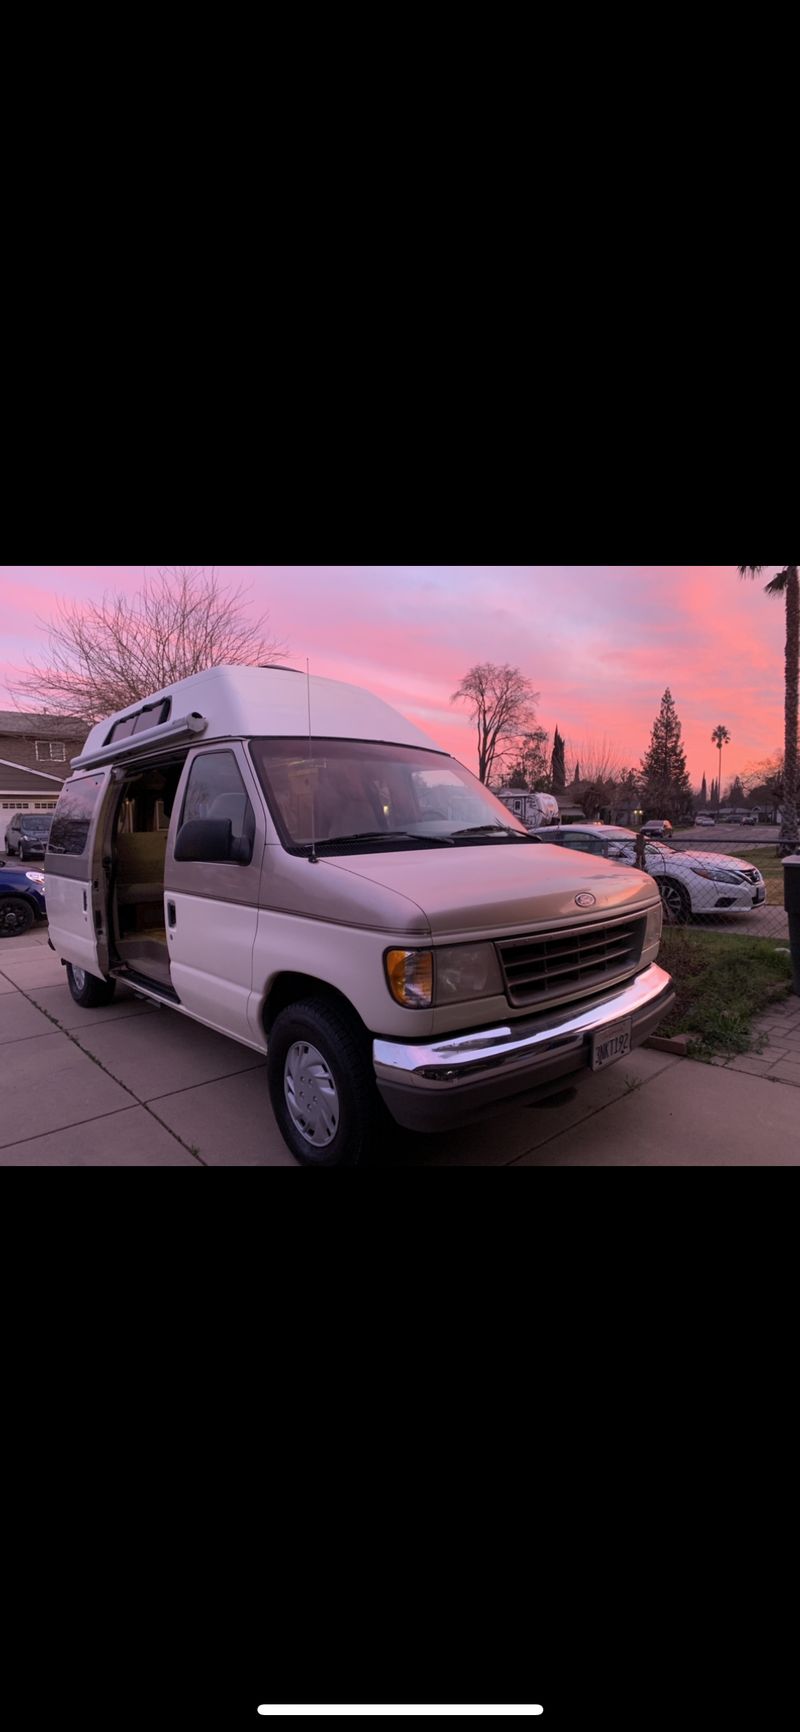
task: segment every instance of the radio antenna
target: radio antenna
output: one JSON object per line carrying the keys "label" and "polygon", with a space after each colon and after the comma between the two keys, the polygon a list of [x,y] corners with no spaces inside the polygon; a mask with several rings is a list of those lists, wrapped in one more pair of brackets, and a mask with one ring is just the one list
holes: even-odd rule
{"label": "radio antenna", "polygon": [[319,863],[315,845],[315,813],[314,790],[314,774],[312,762],[312,734],[310,680],[309,661],[306,657],[307,671],[307,693],[309,749],[308,753],[309,769],[309,786],[311,805],[311,851],[309,857],[309,863]]}

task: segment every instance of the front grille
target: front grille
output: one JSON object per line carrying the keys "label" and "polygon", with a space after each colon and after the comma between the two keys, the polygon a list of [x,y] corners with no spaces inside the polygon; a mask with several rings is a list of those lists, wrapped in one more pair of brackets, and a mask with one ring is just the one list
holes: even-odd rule
{"label": "front grille", "polygon": [[640,916],[606,923],[585,925],[540,936],[531,935],[499,943],[498,948],[509,1000],[513,1006],[524,1006],[551,998],[566,998],[602,987],[605,982],[629,975],[641,958],[647,917]]}

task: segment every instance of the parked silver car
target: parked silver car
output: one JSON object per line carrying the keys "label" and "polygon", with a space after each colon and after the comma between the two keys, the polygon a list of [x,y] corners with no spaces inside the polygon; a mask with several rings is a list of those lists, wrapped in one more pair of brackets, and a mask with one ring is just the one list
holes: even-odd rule
{"label": "parked silver car", "polygon": [[5,847],[8,857],[18,856],[22,861],[35,855],[44,857],[53,819],[53,813],[37,813],[17,812],[6,827]]}
{"label": "parked silver car", "polygon": [[[695,850],[676,850],[646,840],[644,852],[644,869],[656,881],[666,917],[673,922],[684,922],[694,915],[749,911],[766,901],[766,889],[761,872],[747,861],[720,853],[705,853]],[[628,866],[636,863],[637,832],[622,827],[587,823],[558,829],[552,828],[541,835],[540,840],[614,860]]]}

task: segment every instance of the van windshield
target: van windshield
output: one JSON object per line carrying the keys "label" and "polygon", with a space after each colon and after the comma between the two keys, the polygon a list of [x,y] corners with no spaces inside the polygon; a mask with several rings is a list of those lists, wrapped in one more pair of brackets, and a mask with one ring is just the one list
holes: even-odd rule
{"label": "van windshield", "polygon": [[291,852],[308,855],[313,844],[324,853],[490,844],[531,841],[523,827],[465,766],[439,752],[388,743],[321,739],[275,738],[250,740],[251,756],[284,846]]}

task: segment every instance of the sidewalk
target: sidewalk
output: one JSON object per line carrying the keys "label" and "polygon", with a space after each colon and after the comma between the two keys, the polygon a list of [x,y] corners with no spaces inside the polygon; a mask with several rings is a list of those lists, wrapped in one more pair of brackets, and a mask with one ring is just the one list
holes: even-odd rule
{"label": "sidewalk", "polygon": [[[269,1102],[264,1062],[257,1054],[169,1010],[147,1005],[121,987],[113,1005],[89,1012],[75,1005],[43,928],[0,943],[0,1166],[297,1166],[277,1131]],[[386,1154],[386,1165],[651,1166],[800,1165],[800,999],[791,998],[760,1020],[767,1043],[761,1053],[706,1065],[643,1048],[556,1101],[513,1110],[457,1133],[427,1137],[398,1132]]]}

